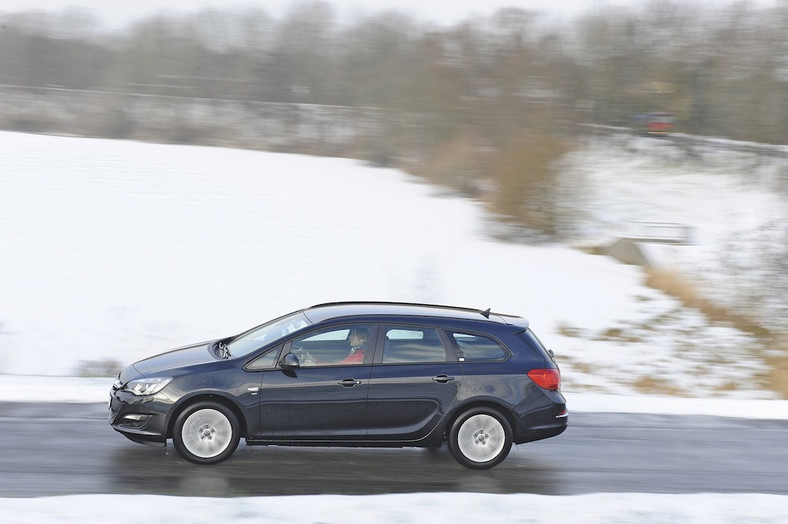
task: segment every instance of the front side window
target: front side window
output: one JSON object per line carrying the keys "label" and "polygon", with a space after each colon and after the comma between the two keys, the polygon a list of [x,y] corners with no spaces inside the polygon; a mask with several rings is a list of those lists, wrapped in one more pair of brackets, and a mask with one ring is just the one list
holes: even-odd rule
{"label": "front side window", "polygon": [[291,351],[299,360],[300,367],[308,367],[330,365],[362,365],[367,357],[372,355],[370,348],[373,331],[373,326],[369,324],[359,324],[347,326],[336,327],[309,333],[292,341]]}
{"label": "front side window", "polygon": [[387,327],[385,331],[384,346],[382,363],[424,363],[445,362],[447,358],[446,350],[436,329],[430,328],[406,327]]}
{"label": "front side window", "polygon": [[485,361],[500,360],[506,358],[508,354],[506,350],[497,342],[490,337],[474,334],[455,332],[449,333],[465,361]]}

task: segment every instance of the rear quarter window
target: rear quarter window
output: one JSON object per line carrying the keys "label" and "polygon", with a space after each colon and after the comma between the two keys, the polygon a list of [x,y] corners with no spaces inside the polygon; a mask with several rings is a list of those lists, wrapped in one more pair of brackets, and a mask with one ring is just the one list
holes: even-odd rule
{"label": "rear quarter window", "polygon": [[483,335],[459,332],[450,332],[449,334],[463,358],[468,362],[493,361],[498,361],[506,359],[510,353],[499,343],[490,337]]}
{"label": "rear quarter window", "polygon": [[538,357],[548,360],[553,360],[548,351],[537,336],[529,329],[517,335],[517,338],[521,340],[524,344],[527,347]]}

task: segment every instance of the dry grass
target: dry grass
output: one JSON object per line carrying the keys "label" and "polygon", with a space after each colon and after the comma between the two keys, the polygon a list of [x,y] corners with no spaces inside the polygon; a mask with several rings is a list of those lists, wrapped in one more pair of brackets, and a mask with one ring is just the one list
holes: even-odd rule
{"label": "dry grass", "polygon": [[693,283],[673,271],[661,269],[646,269],[646,285],[659,290],[681,301],[684,306],[697,309],[712,321],[729,324],[738,329],[761,338],[773,338],[773,334],[753,319],[745,315],[739,314],[716,304],[703,297],[697,290]]}
{"label": "dry grass", "polygon": [[595,372],[595,367],[590,364],[575,361],[572,365],[575,371],[586,374],[591,375]]}
{"label": "dry grass", "polygon": [[584,330],[572,326],[563,322],[559,322],[558,329],[558,333],[566,337],[571,338],[584,338],[585,334]]}
{"label": "dry grass", "polygon": [[431,151],[429,156],[417,167],[416,172],[436,184],[457,189],[466,194],[475,194],[478,190],[477,186],[483,166],[490,161],[487,157],[489,153],[481,150],[476,143],[476,137],[471,133],[465,132],[438,145]]}
{"label": "dry grass", "polygon": [[768,375],[767,380],[771,389],[779,393],[784,399],[788,399],[788,341],[784,341],[776,347],[780,352],[779,356],[768,357],[767,360],[770,366],[770,371]]}
{"label": "dry grass", "polygon": [[626,343],[638,343],[643,342],[643,339],[636,334],[632,334],[632,330],[617,327],[615,328],[608,328],[593,339],[596,341],[616,341]]}
{"label": "dry grass", "polygon": [[650,376],[643,376],[633,383],[633,385],[640,393],[647,394],[653,394],[669,396],[687,396],[685,391],[678,387],[658,380]]}
{"label": "dry grass", "polygon": [[788,399],[788,340],[779,337],[748,316],[733,312],[726,308],[714,304],[700,295],[696,288],[691,282],[672,271],[656,269],[648,269],[646,273],[646,285],[659,290],[680,300],[684,306],[697,309],[713,322],[726,323],[744,332],[752,334],[760,341],[762,346],[777,351],[777,356],[767,356],[766,360],[770,367],[770,371],[765,379],[768,388],[776,392],[783,398]]}
{"label": "dry grass", "polygon": [[561,139],[529,130],[523,130],[518,134],[500,151],[490,169],[490,179],[494,182],[496,190],[492,198],[492,204],[494,211],[520,224],[549,233],[554,231],[555,210],[553,205],[555,180],[554,164],[568,151],[568,145]]}

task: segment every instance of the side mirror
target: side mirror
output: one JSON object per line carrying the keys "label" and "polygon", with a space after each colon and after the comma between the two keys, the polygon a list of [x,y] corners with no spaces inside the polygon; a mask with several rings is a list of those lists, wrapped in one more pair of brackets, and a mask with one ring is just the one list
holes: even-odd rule
{"label": "side mirror", "polygon": [[297,357],[292,353],[287,353],[282,361],[281,366],[285,368],[300,368],[300,363]]}
{"label": "side mirror", "polygon": [[549,349],[548,352],[548,354],[552,361],[553,359],[554,361],[554,351],[551,349]]}

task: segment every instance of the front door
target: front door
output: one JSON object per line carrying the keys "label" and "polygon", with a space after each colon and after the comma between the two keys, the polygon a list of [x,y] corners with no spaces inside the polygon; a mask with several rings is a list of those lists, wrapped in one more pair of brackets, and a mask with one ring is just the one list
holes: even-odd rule
{"label": "front door", "polygon": [[292,353],[298,360],[298,367],[282,367],[264,373],[260,394],[260,436],[263,440],[290,441],[345,441],[364,440],[366,432],[366,406],[371,370],[372,353],[365,350],[374,340],[375,326],[368,324],[354,324],[311,332],[295,339],[286,345],[283,354]]}

